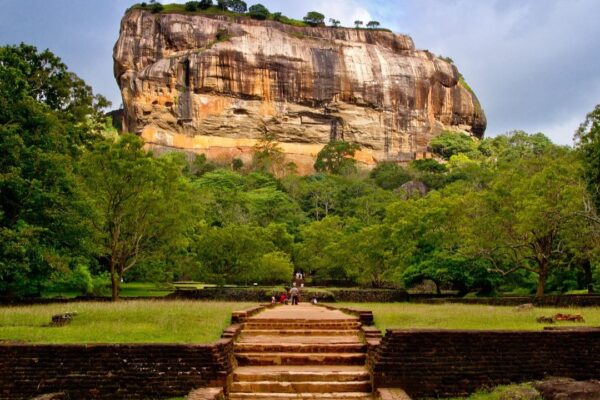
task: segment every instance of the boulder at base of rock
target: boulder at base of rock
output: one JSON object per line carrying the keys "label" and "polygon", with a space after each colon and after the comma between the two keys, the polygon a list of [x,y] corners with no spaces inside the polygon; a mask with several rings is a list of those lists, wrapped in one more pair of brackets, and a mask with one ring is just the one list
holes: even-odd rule
{"label": "boulder at base of rock", "polygon": [[576,381],[572,379],[564,378],[558,378],[534,383],[534,386],[542,395],[545,400],[600,400],[600,381],[595,380],[585,381]]}

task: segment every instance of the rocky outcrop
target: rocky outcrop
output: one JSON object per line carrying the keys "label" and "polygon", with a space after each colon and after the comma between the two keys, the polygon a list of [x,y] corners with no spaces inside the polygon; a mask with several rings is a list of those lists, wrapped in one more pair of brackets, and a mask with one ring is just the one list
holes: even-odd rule
{"label": "rocky outcrop", "polygon": [[252,146],[266,131],[275,134],[288,159],[298,165],[300,172],[310,172],[316,153],[331,139],[336,138],[359,143],[363,149],[355,155],[359,161],[369,166],[383,160],[410,160],[426,152],[431,138],[443,130],[463,131],[477,137],[482,137],[486,126],[485,116],[474,94],[460,82],[456,67],[426,51],[416,50],[410,37],[383,31],[319,27],[305,28],[285,25],[272,21],[257,21],[246,18],[231,19],[221,16],[170,14],[155,14],[135,8],[122,19],[120,36],[114,48],[115,76],[121,89],[125,111],[125,129],[140,135],[154,148],[172,148],[207,154],[209,159],[250,158]]}

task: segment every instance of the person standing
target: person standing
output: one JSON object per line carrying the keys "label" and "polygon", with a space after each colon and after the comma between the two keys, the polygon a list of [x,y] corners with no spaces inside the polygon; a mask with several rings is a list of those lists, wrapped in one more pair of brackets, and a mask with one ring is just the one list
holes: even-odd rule
{"label": "person standing", "polygon": [[299,291],[298,289],[295,285],[291,288],[290,293],[292,301],[292,305],[298,305]]}

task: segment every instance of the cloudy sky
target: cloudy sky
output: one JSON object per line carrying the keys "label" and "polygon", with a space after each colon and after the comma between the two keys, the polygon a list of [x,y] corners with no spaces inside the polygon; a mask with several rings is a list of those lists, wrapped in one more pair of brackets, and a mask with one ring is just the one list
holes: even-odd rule
{"label": "cloudy sky", "polygon": [[[574,130],[600,100],[600,0],[359,0],[262,0],[263,4],[273,11],[278,10],[291,17],[301,18],[306,12],[314,9],[341,20],[344,25],[351,25],[355,19],[380,21],[382,25],[400,33],[410,34],[419,48],[452,57],[479,98],[488,117],[487,135],[491,136],[516,129],[532,132],[542,131],[558,143],[571,144]],[[122,102],[112,74],[112,48],[118,36],[119,23],[125,9],[136,1],[128,0],[1,0],[0,27],[0,44],[30,43],[42,48],[48,48],[61,57],[71,69],[93,86],[95,91],[108,97],[116,108]]]}

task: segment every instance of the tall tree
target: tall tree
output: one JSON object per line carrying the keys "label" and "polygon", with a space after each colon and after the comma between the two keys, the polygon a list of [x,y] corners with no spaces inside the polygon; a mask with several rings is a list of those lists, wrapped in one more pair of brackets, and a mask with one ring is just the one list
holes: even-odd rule
{"label": "tall tree", "polygon": [[127,271],[144,261],[165,256],[162,251],[172,242],[180,239],[186,228],[187,213],[190,202],[185,194],[190,192],[181,176],[185,164],[181,158],[173,157],[156,158],[143,150],[141,140],[134,135],[124,135],[115,143],[107,141],[99,143],[94,149],[83,157],[79,169],[83,189],[87,194],[94,211],[89,221],[96,234],[97,251],[110,273],[112,288],[112,300],[118,300],[120,283]]}
{"label": "tall tree", "polygon": [[12,295],[37,295],[54,271],[73,269],[78,262],[90,263],[89,233],[80,222],[79,213],[85,211],[78,193],[73,175],[73,162],[85,147],[90,145],[98,138],[102,125],[102,108],[109,104],[106,100],[93,94],[91,88],[67,69],[60,59],[48,50],[40,52],[33,46],[22,44],[18,46],[0,46],[0,179],[0,293]]}
{"label": "tall tree", "polygon": [[600,213],[600,105],[597,105],[594,110],[587,115],[585,121],[581,124],[576,133],[575,137],[577,141],[577,146],[582,156],[584,163],[584,174],[589,192],[593,199],[597,214]]}
{"label": "tall tree", "polygon": [[492,266],[491,270],[504,275],[523,269],[537,275],[537,296],[545,294],[545,284],[552,269],[560,267],[565,255],[574,250],[569,248],[568,244],[576,242],[571,235],[577,235],[578,227],[582,221],[581,213],[587,196],[584,183],[580,177],[581,166],[572,152],[558,147],[551,147],[538,157],[527,157],[501,164],[499,172],[490,183],[490,189],[480,192],[472,200],[470,206],[465,208],[467,221],[471,222],[464,227],[469,231],[469,244],[472,256],[488,260]]}

